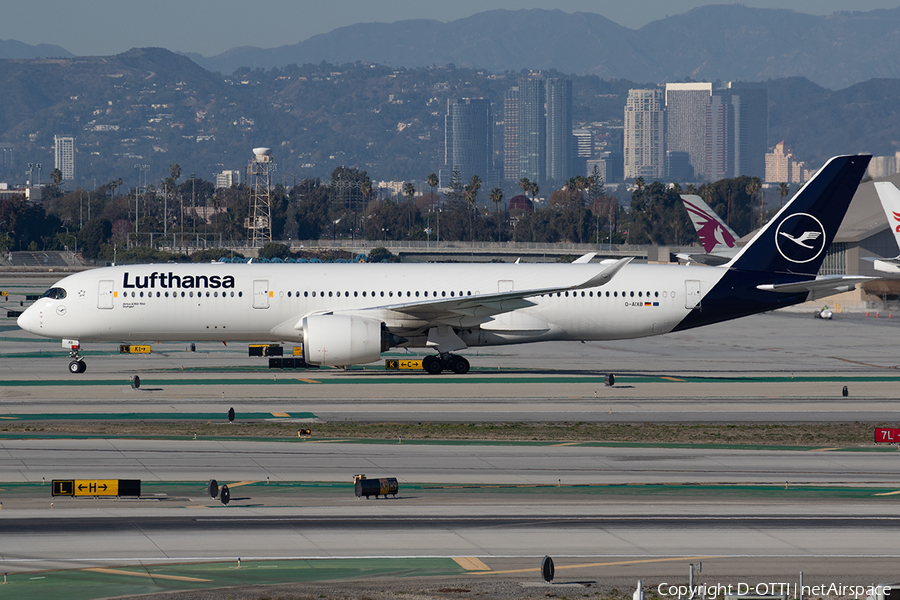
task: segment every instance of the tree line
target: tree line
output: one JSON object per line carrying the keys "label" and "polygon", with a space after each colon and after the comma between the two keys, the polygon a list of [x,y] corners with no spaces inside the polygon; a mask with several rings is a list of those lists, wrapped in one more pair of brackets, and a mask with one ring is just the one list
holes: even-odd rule
{"label": "tree line", "polygon": [[[574,177],[550,192],[546,206],[534,208],[541,192],[537,184],[524,178],[518,183],[523,194],[507,199],[500,188],[486,190],[477,175],[464,183],[456,170],[447,189],[439,192],[436,174],[429,174],[423,190],[409,182],[398,192],[379,194],[366,170],[338,166],[328,180],[306,179],[290,187],[278,183],[271,191],[271,225],[273,240],[360,239],[370,240],[467,241],[688,245],[696,243],[696,234],[678,196],[682,193],[697,193],[741,236],[768,219],[758,178],[740,177],[681,189],[677,184],[649,183],[637,178],[628,205],[621,206],[596,172],[588,177]],[[0,246],[6,250],[76,250],[87,260],[109,261],[129,252],[133,254],[166,247],[239,246],[246,244],[251,189],[245,184],[217,190],[213,183],[198,178],[182,180],[180,166],[172,164],[167,178],[156,187],[124,189],[120,178],[89,190],[62,191],[57,180],[43,189],[43,202],[31,203],[22,196],[4,196],[0,201]]]}

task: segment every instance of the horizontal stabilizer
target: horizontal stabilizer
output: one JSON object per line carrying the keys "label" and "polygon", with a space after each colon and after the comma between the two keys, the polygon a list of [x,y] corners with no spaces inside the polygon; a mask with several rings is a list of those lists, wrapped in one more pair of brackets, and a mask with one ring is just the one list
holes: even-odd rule
{"label": "horizontal stabilizer", "polygon": [[873,257],[864,259],[873,261],[873,266],[874,270],[881,272],[895,274],[900,274],[900,256],[893,258],[877,259]]}
{"label": "horizontal stabilizer", "polygon": [[734,254],[728,255],[698,253],[677,253],[675,258],[688,263],[692,262],[710,266],[720,266],[730,261],[734,256]]}
{"label": "horizontal stabilizer", "polygon": [[780,284],[762,284],[757,286],[758,290],[792,294],[807,292],[814,297],[809,299],[819,298],[834,294],[853,290],[857,284],[876,279],[872,277],[840,275],[818,277],[812,280]]}

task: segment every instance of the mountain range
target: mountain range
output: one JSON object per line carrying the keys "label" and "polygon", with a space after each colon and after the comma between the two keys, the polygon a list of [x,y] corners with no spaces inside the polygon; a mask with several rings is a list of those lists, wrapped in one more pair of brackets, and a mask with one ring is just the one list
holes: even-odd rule
{"label": "mountain range", "polygon": [[833,90],[871,79],[900,77],[900,33],[900,8],[815,16],[789,10],[754,8],[736,5],[709,5],[655,21],[635,30],[624,27],[598,14],[537,9],[489,11],[446,23],[432,20],[406,20],[393,23],[362,23],[339,28],[294,44],[269,49],[240,47],[209,58],[189,54],[193,61],[210,70],[229,73],[240,67],[266,68],[325,61],[338,64],[359,61],[411,68],[447,64],[496,72],[551,68],[566,73],[596,75],[604,79],[625,78],[633,81],[732,80],[758,81],[799,75]]}
{"label": "mountain range", "polygon": [[[343,64],[318,63],[267,71],[244,68],[227,77],[204,69],[187,58],[164,49],[144,48],[109,57],[0,60],[0,81],[6,101],[0,104],[0,143],[14,145],[16,157],[6,169],[0,161],[0,181],[21,181],[27,163],[53,164],[53,135],[77,135],[79,183],[134,176],[136,165],[149,164],[156,179],[174,162],[207,178],[215,171],[243,168],[253,147],[273,147],[282,182],[327,176],[337,166],[356,166],[383,180],[418,179],[439,168],[447,100],[462,97],[484,97],[494,102],[496,152],[501,156],[503,94],[518,82],[518,73],[493,74],[464,68],[430,67],[403,70],[369,63]],[[800,77],[769,80],[769,146],[785,139],[798,157],[816,168],[834,154],[864,152],[891,156],[900,146],[900,79],[873,79],[834,92]],[[573,115],[576,123],[621,123],[628,89],[655,85],[622,79],[605,80],[593,75],[570,75],[573,82]]]}
{"label": "mountain range", "polygon": [[[595,13],[539,9],[493,10],[449,22],[419,19],[384,23],[361,23],[335,29],[294,44],[273,48],[237,47],[213,57],[184,53],[207,70],[230,74],[242,67],[267,69],[321,62],[344,64],[358,61],[407,68],[452,65],[495,72],[549,69],[566,73],[657,82],[692,80],[736,80],[755,81],[800,76],[829,89],[839,89],[870,79],[900,77],[900,18],[900,8],[836,13],[819,17],[790,10],[755,8],[736,4],[703,6],[632,30]],[[0,58],[72,57],[64,48],[43,44],[35,46],[0,39]]]}

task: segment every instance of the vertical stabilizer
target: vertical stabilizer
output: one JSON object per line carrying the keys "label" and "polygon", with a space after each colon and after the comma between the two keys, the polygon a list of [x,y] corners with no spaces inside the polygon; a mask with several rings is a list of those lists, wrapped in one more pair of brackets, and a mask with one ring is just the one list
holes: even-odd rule
{"label": "vertical stabilizer", "polygon": [[869,163],[870,155],[836,156],[827,162],[779,212],[757,234],[726,266],[738,270],[768,272],[813,276],[817,274]]}
{"label": "vertical stabilizer", "polygon": [[706,253],[710,254],[719,253],[725,250],[735,247],[737,236],[733,230],[716,214],[700,196],[694,195],[681,195],[682,201],[689,215]]}
{"label": "vertical stabilizer", "polygon": [[892,231],[899,248],[900,246],[900,190],[892,182],[875,182],[874,185],[880,200],[886,216],[888,224]]}

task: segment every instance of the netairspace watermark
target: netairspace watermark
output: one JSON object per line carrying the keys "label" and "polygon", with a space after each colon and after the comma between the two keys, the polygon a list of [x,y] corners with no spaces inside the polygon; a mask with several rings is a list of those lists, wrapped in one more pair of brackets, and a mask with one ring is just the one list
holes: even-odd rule
{"label": "netairspace watermark", "polygon": [[657,588],[657,592],[661,597],[691,600],[698,599],[716,600],[729,596],[762,595],[783,595],[797,599],[801,594],[804,598],[829,596],[863,598],[870,597],[877,598],[893,589],[889,586],[875,586],[847,585],[836,583],[801,586],[797,583],[777,582],[750,584],[746,583],[728,584],[708,584],[692,586],[680,584],[671,584],[663,582]]}

